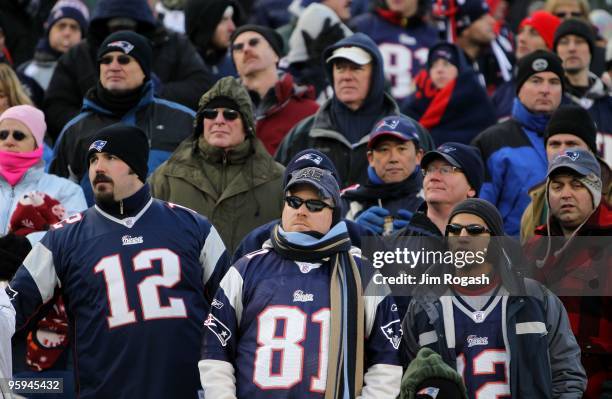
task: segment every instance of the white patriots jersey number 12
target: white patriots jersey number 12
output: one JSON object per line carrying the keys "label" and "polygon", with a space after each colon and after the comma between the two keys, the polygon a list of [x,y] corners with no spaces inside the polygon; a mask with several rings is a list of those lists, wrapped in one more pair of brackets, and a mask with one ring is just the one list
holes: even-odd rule
{"label": "white patriots jersey number 12", "polygon": [[[304,366],[304,348],[301,344],[309,333],[313,333],[313,327],[309,322],[307,314],[297,307],[293,306],[268,306],[257,318],[257,347],[255,358],[253,381],[261,390],[284,389],[289,389],[302,382]],[[310,322],[319,325],[319,335],[318,362],[317,375],[310,376],[310,392],[324,393],[326,386],[330,324],[330,308],[323,308],[312,314]],[[280,368],[279,372],[273,372],[274,353],[280,353]],[[281,319],[284,323],[284,333],[281,337],[276,335],[277,324]]]}

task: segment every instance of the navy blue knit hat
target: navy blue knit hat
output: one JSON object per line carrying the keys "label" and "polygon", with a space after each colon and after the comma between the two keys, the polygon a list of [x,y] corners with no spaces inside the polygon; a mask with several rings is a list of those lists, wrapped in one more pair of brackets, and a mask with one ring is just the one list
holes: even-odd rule
{"label": "navy blue knit hat", "polygon": [[421,162],[421,168],[425,170],[428,164],[437,159],[443,159],[452,165],[460,169],[466,177],[471,187],[478,193],[482,185],[484,178],[484,165],[481,154],[479,149],[473,146],[455,142],[448,142],[435,149],[437,150],[427,152],[424,156]]}
{"label": "navy blue knit hat", "polygon": [[108,36],[103,42],[99,48],[97,54],[98,61],[106,54],[114,51],[118,51],[133,57],[139,64],[145,76],[145,80],[150,79],[153,57],[151,44],[148,39],[141,35],[132,31],[118,31]]}
{"label": "navy blue knit hat", "polygon": [[458,35],[465,29],[471,25],[484,15],[489,12],[489,8],[488,4],[486,0],[465,0],[464,3],[458,6],[458,10],[456,16],[457,30]]}
{"label": "navy blue knit hat", "polygon": [[45,23],[45,27],[47,35],[55,23],[57,23],[60,19],[67,18],[75,20],[79,25],[81,32],[83,38],[87,31],[89,23],[89,16],[87,12],[87,8],[84,6],[80,8],[78,3],[62,1],[57,3],[51,11]]}

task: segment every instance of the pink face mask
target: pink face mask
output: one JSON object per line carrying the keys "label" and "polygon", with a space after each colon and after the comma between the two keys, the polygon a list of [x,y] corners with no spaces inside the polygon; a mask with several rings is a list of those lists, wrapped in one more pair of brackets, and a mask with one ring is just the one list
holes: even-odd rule
{"label": "pink face mask", "polygon": [[43,148],[41,147],[33,151],[20,153],[16,152],[0,151],[0,173],[7,181],[11,186],[15,186],[21,179],[28,169],[37,163],[42,159],[43,152]]}

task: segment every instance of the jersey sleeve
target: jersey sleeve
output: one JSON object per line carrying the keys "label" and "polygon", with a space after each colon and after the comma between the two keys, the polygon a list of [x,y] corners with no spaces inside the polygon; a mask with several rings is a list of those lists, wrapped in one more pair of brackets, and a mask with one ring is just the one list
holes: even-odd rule
{"label": "jersey sleeve", "polygon": [[16,313],[16,328],[19,329],[25,325],[31,317],[35,315],[41,306],[46,303],[54,297],[56,287],[60,286],[52,251],[48,248],[49,242],[49,233],[39,243],[35,244],[33,248],[17,271],[14,277],[7,288],[7,294],[11,297],[11,301]]}
{"label": "jersey sleeve", "polygon": [[206,222],[205,239],[200,254],[199,260],[203,270],[203,281],[207,298],[210,301],[217,291],[221,280],[228,270],[229,264],[229,257],[224,244],[220,236],[215,228],[210,223]]}

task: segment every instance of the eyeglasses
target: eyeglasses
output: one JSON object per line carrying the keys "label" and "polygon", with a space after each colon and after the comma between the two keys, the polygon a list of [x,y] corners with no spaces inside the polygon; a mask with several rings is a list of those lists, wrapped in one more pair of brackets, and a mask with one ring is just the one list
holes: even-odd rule
{"label": "eyeglasses", "polygon": [[462,225],[460,224],[453,223],[446,226],[446,234],[460,235],[464,227],[469,235],[479,235],[485,233],[485,232],[490,233],[490,230],[484,226],[477,224]]}
{"label": "eyeglasses", "polygon": [[121,65],[126,65],[130,63],[131,62],[131,58],[127,55],[119,55],[115,57],[109,55],[107,56],[102,56],[99,61],[101,65],[102,64],[108,65],[112,63],[117,58],[117,62]]}
{"label": "eyeglasses", "polygon": [[335,209],[333,207],[323,201],[315,199],[311,199],[305,200],[299,197],[295,196],[288,196],[284,198],[285,201],[291,208],[298,209],[305,203],[307,209],[311,212],[319,212],[326,208]]}
{"label": "eyeglasses", "polygon": [[[235,120],[240,116],[239,112],[231,109],[225,109],[221,112],[225,120],[231,121]],[[207,119],[216,119],[218,114],[220,111],[216,109],[205,109],[201,112],[203,113],[203,117]]]}
{"label": "eyeglasses", "polygon": [[583,13],[581,12],[558,12],[554,13],[555,16],[561,19],[572,17],[573,18],[578,18],[583,16]]}
{"label": "eyeglasses", "polygon": [[427,174],[431,174],[435,172],[439,172],[442,175],[447,176],[453,174],[457,171],[462,171],[458,167],[446,165],[439,167],[435,167],[431,165],[430,164],[427,168],[423,169],[422,170],[423,176],[426,176]]}
{"label": "eyeglasses", "polygon": [[12,131],[12,132],[7,130],[4,130],[0,131],[0,140],[5,141],[11,134],[15,141],[20,141],[24,140],[27,136],[25,133],[18,130]]}
{"label": "eyeglasses", "polygon": [[236,43],[232,45],[232,51],[235,52],[242,52],[247,44],[251,47],[255,47],[260,43],[261,39],[256,37],[250,39],[245,43]]}

